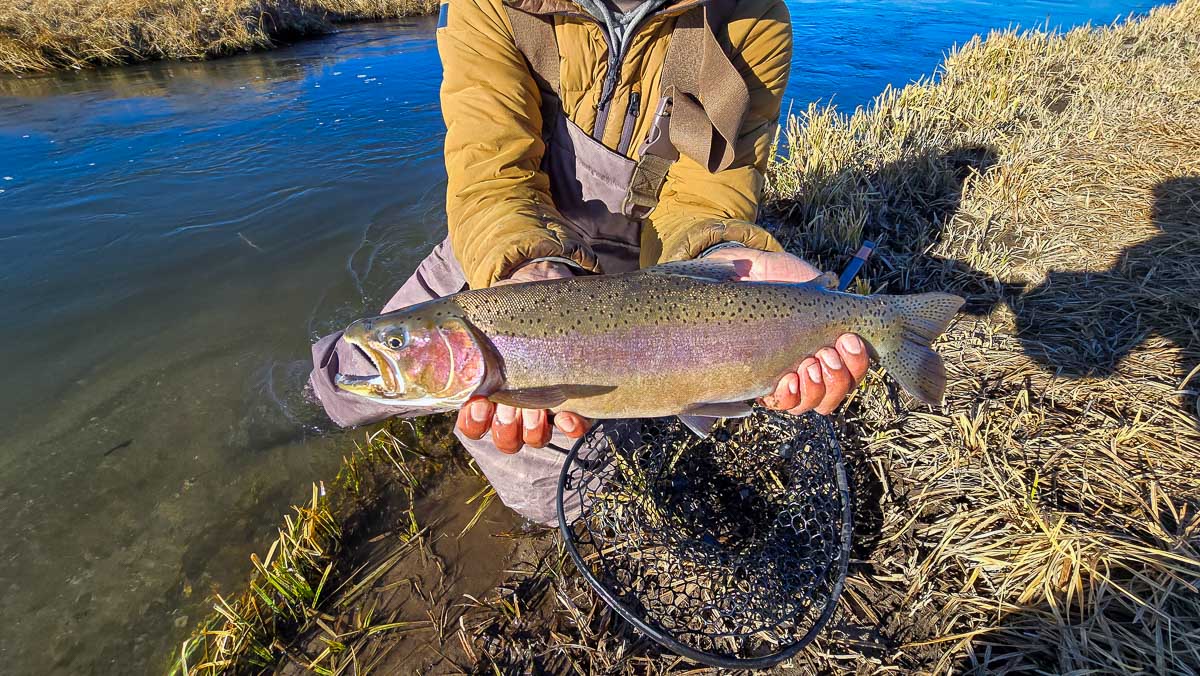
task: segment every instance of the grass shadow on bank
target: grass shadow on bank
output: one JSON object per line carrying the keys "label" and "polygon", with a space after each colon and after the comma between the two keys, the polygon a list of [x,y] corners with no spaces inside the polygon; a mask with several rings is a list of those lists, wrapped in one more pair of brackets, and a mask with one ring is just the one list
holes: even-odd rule
{"label": "grass shadow on bank", "polygon": [[1177,393],[1186,398],[1200,425],[1200,403],[1196,399],[1200,384],[1196,379],[1200,365],[1200,295],[1196,292],[1200,281],[1200,176],[1179,176],[1165,179],[1152,188],[1153,202],[1149,216],[1157,235],[1123,250],[1110,267],[1090,270],[1086,260],[1080,269],[1051,270],[1041,283],[1011,300],[1023,349],[1041,365],[1065,377],[1087,379],[1111,377],[1119,373],[1120,362],[1136,350],[1147,349],[1159,352],[1164,360],[1176,362]]}

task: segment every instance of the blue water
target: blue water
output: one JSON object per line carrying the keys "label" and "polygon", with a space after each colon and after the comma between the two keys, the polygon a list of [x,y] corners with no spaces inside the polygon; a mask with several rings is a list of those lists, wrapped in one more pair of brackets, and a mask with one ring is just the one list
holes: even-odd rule
{"label": "blue water", "polygon": [[[174,643],[205,613],[209,589],[234,587],[247,574],[247,554],[262,547],[287,505],[306,496],[309,482],[332,477],[346,443],[300,395],[310,340],[378,307],[445,231],[437,90],[440,76],[430,19],[398,24],[364,25],[294,47],[199,64],[163,63],[0,81],[0,358],[6,371],[0,399],[0,654],[7,673],[130,673],[157,669]],[[1101,23],[1151,7],[1149,2],[790,1],[797,47],[787,98],[801,111],[810,101],[832,102],[846,109],[866,104],[887,85],[900,86],[932,72],[951,46],[996,27]]]}

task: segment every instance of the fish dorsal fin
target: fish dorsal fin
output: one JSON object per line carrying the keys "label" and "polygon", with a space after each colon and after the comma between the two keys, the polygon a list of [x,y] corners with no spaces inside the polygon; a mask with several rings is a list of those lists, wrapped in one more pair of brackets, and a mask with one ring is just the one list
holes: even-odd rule
{"label": "fish dorsal fin", "polygon": [[671,262],[644,269],[643,273],[649,274],[685,277],[703,281],[722,282],[737,281],[741,278],[733,261],[697,259],[693,260]]}
{"label": "fish dorsal fin", "polygon": [[521,408],[542,409],[550,409],[561,405],[568,400],[581,399],[611,392],[616,386],[596,385],[581,385],[566,384],[562,385],[497,391],[487,397],[494,402]]}

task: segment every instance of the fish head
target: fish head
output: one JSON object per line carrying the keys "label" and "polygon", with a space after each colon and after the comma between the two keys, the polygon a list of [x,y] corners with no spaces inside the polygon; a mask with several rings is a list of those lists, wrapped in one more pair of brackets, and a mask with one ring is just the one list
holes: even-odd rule
{"label": "fish head", "polygon": [[419,306],[415,309],[355,321],[344,331],[344,339],[367,355],[379,372],[374,376],[337,376],[336,384],[341,390],[391,405],[446,410],[458,409],[479,389],[488,374],[486,349],[478,334],[465,318],[444,307],[426,308]]}

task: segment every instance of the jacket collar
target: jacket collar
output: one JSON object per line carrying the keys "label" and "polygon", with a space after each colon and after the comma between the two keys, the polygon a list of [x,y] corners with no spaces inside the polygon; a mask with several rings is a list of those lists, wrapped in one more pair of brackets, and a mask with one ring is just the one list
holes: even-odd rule
{"label": "jacket collar", "polygon": [[[568,15],[592,18],[583,7],[571,0],[503,0],[504,4],[524,12],[536,15]],[[705,4],[711,0],[673,0],[649,15],[654,16],[679,13],[700,5]]]}

